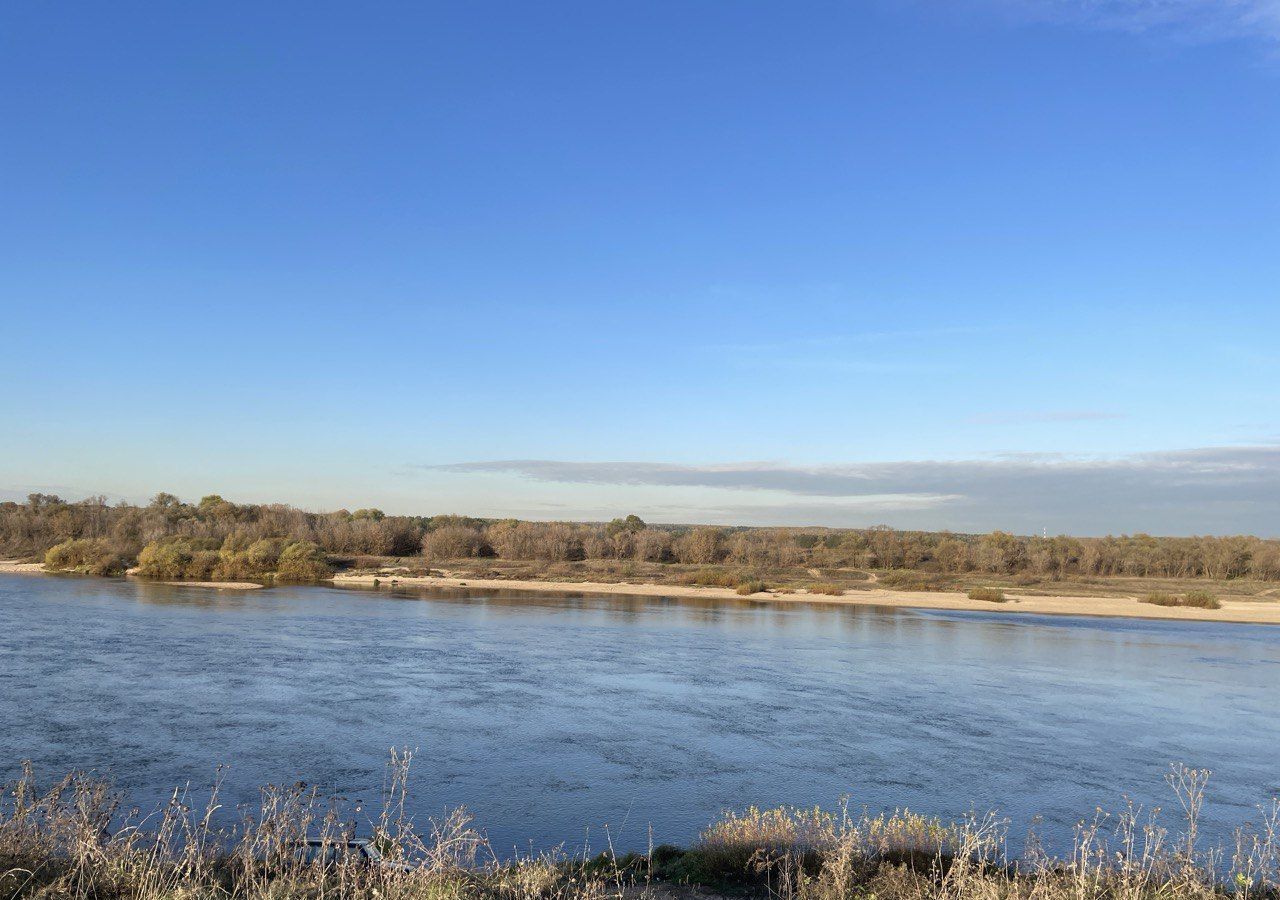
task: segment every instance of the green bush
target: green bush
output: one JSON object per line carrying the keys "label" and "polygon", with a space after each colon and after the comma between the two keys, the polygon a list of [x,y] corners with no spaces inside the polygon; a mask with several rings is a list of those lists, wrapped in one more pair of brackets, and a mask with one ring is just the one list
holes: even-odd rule
{"label": "green bush", "polygon": [[[140,553],[138,559],[139,574],[147,577],[164,579],[207,578],[217,560],[217,553],[213,551],[208,540],[185,537],[172,537],[148,544]],[[214,553],[212,562],[205,554]]]}
{"label": "green bush", "polygon": [[46,553],[44,562],[47,569],[51,571],[70,571],[96,575],[122,575],[130,565],[128,559],[111,547],[107,542],[100,539],[71,539],[50,548]]}
{"label": "green bush", "polygon": [[328,577],[332,573],[324,553],[316,544],[308,541],[290,541],[286,538],[268,538],[257,540],[242,550],[243,541],[228,539],[221,550],[216,549],[216,542],[206,539],[179,537],[155,542],[146,546],[139,556],[139,574],[152,578],[198,580],[259,580],[274,576],[291,581],[313,581]]}
{"label": "green bush", "polygon": [[280,553],[275,574],[280,579],[292,581],[312,581],[324,579],[330,575],[332,571],[322,550],[315,544],[309,541],[298,541],[285,546]]}
{"label": "green bush", "polygon": [[1008,601],[1002,590],[996,588],[986,587],[979,587],[970,590],[967,595],[969,599],[997,603],[1003,603]]}

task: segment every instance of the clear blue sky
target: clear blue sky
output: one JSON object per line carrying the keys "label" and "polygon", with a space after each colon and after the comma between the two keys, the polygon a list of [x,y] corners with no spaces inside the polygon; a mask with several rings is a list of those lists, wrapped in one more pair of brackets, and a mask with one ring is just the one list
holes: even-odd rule
{"label": "clear blue sky", "polygon": [[0,337],[0,492],[47,488],[142,498],[158,490],[327,507],[377,505],[389,510],[600,518],[633,511],[655,520],[1161,532],[1280,530],[1280,4],[1274,1],[681,2],[239,3],[11,3],[0,12]]}

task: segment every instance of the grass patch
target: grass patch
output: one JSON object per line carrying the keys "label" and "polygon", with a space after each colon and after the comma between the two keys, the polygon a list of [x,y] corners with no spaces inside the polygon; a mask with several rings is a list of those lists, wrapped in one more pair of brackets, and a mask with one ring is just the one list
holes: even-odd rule
{"label": "grass patch", "polygon": [[1184,597],[1184,606],[1208,609],[1221,609],[1221,604],[1215,596],[1206,591],[1200,590],[1188,592]]}
{"label": "grass patch", "polygon": [[1180,596],[1175,594],[1164,592],[1151,592],[1142,597],[1139,601],[1148,604],[1167,607],[1188,607],[1208,609],[1221,609],[1221,603],[1213,594],[1202,590],[1194,590]]}
{"label": "grass patch", "polygon": [[720,569],[704,569],[681,575],[678,580],[682,584],[697,586],[733,588],[739,585],[742,581],[742,577],[735,573]]}
{"label": "grass patch", "polygon": [[884,586],[896,590],[922,592],[939,592],[949,590],[952,582],[947,577],[935,574],[909,571],[891,571],[883,574],[879,577],[879,583]]}
{"label": "grass patch", "polygon": [[844,594],[844,590],[840,585],[830,582],[815,582],[808,585],[807,589],[810,594],[818,594],[834,596],[840,596]]}
{"label": "grass patch", "polygon": [[967,595],[969,599],[974,600],[996,603],[1003,603],[1008,601],[1002,590],[990,587],[978,587],[970,590]]}
{"label": "grass patch", "polygon": [[731,588],[741,595],[749,595],[765,591],[769,586],[760,579],[720,569],[704,569],[682,575],[677,579],[680,584],[709,587]]}

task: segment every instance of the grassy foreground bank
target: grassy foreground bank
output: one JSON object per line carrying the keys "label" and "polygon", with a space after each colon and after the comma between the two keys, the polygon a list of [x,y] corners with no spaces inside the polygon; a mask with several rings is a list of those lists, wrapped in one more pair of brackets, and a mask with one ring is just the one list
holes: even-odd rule
{"label": "grassy foreground bank", "polygon": [[[875,816],[790,808],[727,813],[686,849],[660,845],[645,853],[568,856],[552,853],[499,861],[463,810],[419,828],[404,813],[409,756],[392,754],[381,805],[368,820],[301,787],[263,789],[259,807],[243,811],[238,827],[217,829],[211,823],[219,806],[217,789],[198,807],[180,790],[161,811],[126,813],[107,782],[75,774],[41,791],[29,771],[7,788],[0,809],[0,898],[378,898],[530,900],[724,896],[775,897],[790,900],[916,900],[965,897],[1082,900],[1089,898],[1280,898],[1280,807],[1275,804],[1254,826],[1241,826],[1231,848],[1206,848],[1196,833],[1208,772],[1175,767],[1168,778],[1184,821],[1176,836],[1133,808],[1113,817],[1089,815],[1077,831],[1074,851],[1066,858],[1052,859],[1034,848],[1012,859],[1003,828],[993,816],[951,824],[904,811]],[[305,837],[342,841],[356,834],[370,838],[388,864],[364,867],[349,859],[328,865],[302,860],[294,843]]]}

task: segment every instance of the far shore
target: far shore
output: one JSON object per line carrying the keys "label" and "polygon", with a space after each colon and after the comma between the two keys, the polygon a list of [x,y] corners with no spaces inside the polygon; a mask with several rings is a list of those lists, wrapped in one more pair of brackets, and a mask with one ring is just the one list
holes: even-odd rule
{"label": "far shore", "polygon": [[262,589],[264,585],[253,582],[217,581],[188,581],[178,580],[159,582],[168,586],[191,587],[197,587],[228,590],[249,590]]}
{"label": "far shore", "polygon": [[[873,588],[835,596],[802,591],[790,592],[766,591],[744,596],[729,588],[647,583],[492,579],[451,576],[418,576],[398,574],[338,573],[331,581],[336,586],[367,588],[392,587],[434,587],[535,592],[566,592],[591,594],[788,603],[818,603],[838,605],[877,606],[996,613],[1087,616],[1280,625],[1280,602],[1222,599],[1220,609],[1157,606],[1140,602],[1137,597],[1058,596],[1020,595],[1015,591],[1006,591],[1007,602],[997,603],[971,599],[961,592],[926,592]],[[255,582],[165,581],[160,584],[230,590],[256,590],[264,586]],[[37,562],[0,561],[0,574],[44,574],[44,565]]]}
{"label": "far shore", "polygon": [[[172,586],[191,587],[198,587],[229,590],[251,590],[263,588],[263,584],[252,582],[228,581],[165,581],[156,583]],[[43,563],[35,562],[0,561],[0,574],[53,574],[46,571]],[[133,577],[132,571],[126,574]]]}
{"label": "far shore", "polygon": [[1006,592],[1008,602],[996,603],[971,599],[959,592],[918,592],[876,588],[836,596],[799,591],[790,593],[767,591],[744,596],[729,588],[661,584],[491,579],[445,576],[339,574],[333,577],[334,585],[360,587],[451,587],[538,592],[556,592],[789,603],[809,603],[1051,615],[1071,615],[1280,625],[1280,602],[1223,600],[1220,610],[1185,607],[1165,607],[1142,603],[1135,597],[1039,596]]}

